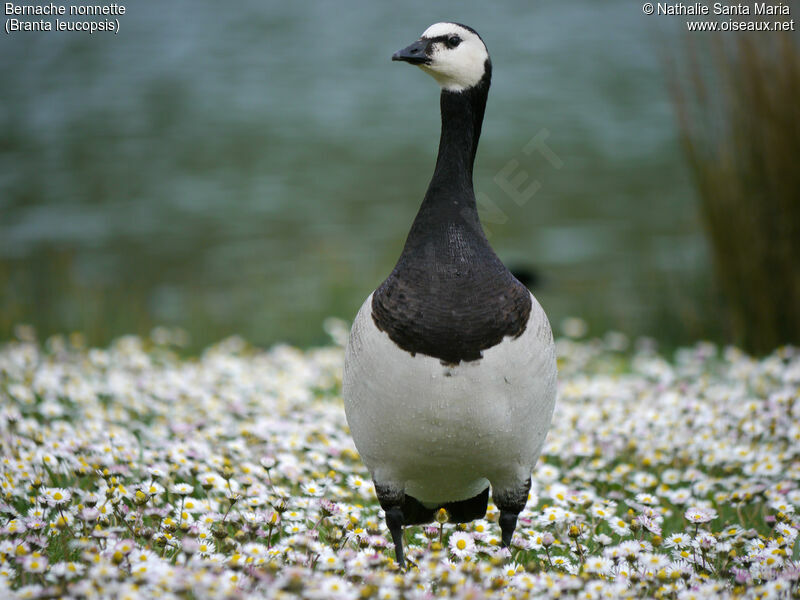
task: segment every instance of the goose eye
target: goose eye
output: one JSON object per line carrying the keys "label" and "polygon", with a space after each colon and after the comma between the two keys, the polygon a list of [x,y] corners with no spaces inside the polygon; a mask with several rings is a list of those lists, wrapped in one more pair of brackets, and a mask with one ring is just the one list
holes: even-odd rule
{"label": "goose eye", "polygon": [[460,37],[456,36],[452,36],[448,38],[447,43],[449,47],[453,48],[457,47],[460,43],[462,41]]}

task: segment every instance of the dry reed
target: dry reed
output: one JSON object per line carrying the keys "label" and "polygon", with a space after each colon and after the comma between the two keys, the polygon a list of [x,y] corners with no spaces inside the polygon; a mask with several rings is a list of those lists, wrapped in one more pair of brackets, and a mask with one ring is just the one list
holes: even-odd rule
{"label": "dry reed", "polygon": [[800,49],[794,32],[771,32],[758,35],[723,35],[700,47],[689,41],[686,64],[677,67],[672,63],[671,82],[682,142],[699,191],[702,215],[718,280],[726,298],[732,333],[736,342],[750,352],[764,353],[782,344],[800,344]]}

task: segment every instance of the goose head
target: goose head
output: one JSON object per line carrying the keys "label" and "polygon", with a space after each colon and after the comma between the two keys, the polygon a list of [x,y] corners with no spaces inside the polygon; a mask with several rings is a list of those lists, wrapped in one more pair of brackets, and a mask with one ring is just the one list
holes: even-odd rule
{"label": "goose head", "polygon": [[442,89],[453,92],[460,92],[475,86],[490,73],[491,66],[488,51],[480,36],[472,29],[464,25],[448,22],[440,22],[429,26],[417,41],[398,51],[392,56],[392,60],[406,62],[418,66],[433,77],[438,82]]}

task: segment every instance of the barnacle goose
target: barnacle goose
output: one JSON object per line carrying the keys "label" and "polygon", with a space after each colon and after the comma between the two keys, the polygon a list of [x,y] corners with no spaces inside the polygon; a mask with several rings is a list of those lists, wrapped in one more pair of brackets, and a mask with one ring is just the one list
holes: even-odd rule
{"label": "barnacle goose", "polygon": [[485,44],[474,29],[445,21],[430,26],[419,39],[391,57],[418,66],[439,82],[442,124],[439,151],[434,173],[399,259],[391,274],[363,303],[353,324],[346,350],[343,391],[347,419],[356,447],[370,472],[395,547],[397,563],[404,566],[402,526],[430,522],[440,507],[448,510],[450,522],[467,522],[485,516],[490,486],[498,510],[503,545],[508,546],[529,493],[531,472],[541,451],[551,421],[556,395],[556,361],[551,329],[545,313],[531,293],[509,271],[491,249],[479,221],[471,176],[491,78],[491,63]]}

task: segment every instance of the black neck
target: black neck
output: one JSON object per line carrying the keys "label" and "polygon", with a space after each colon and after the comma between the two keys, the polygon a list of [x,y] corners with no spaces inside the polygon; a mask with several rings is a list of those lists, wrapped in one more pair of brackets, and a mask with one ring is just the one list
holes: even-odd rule
{"label": "black neck", "polygon": [[443,185],[459,185],[472,190],[472,180],[473,166],[481,131],[489,87],[489,77],[485,77],[478,85],[460,92],[442,90],[440,102],[442,124],[439,149],[435,171],[429,188],[429,192]]}
{"label": "black neck", "polygon": [[473,187],[473,166],[480,136],[491,77],[491,63],[486,61],[486,74],[477,85],[460,92],[442,90],[440,101],[442,126],[438,156],[433,176],[407,240],[405,253],[429,244],[431,235],[443,226],[452,225],[469,230],[479,238],[485,239],[478,215]]}

